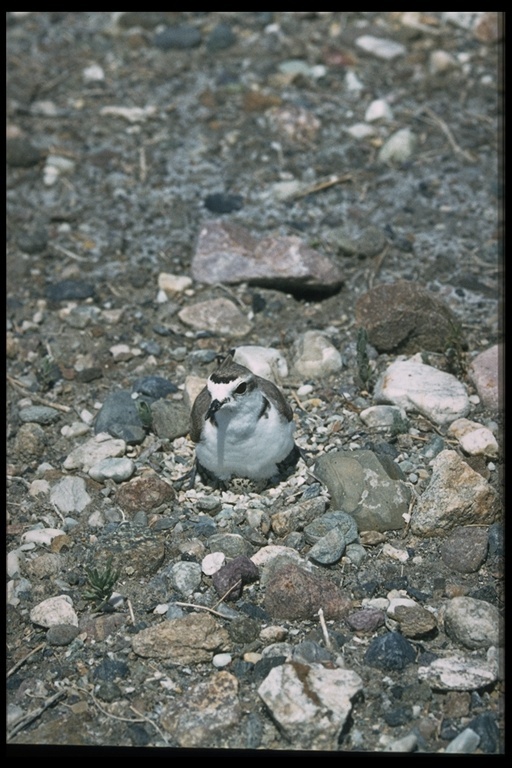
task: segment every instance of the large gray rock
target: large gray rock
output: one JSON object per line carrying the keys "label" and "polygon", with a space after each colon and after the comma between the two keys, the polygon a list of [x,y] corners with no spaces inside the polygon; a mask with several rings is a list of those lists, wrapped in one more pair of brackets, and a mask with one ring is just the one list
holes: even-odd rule
{"label": "large gray rock", "polygon": [[399,360],[392,363],[380,377],[375,386],[374,397],[377,402],[394,404],[408,412],[415,411],[439,425],[448,424],[459,418],[466,416],[470,408],[470,402],[464,385],[452,375],[411,358],[410,360]]}
{"label": "large gray rock", "polygon": [[345,669],[328,669],[319,663],[305,664],[293,661],[273,668],[259,687],[258,693],[289,740],[292,749],[335,750],[342,729],[352,708],[351,700],[363,687],[363,681],[356,672]]}
{"label": "large gray rock", "polygon": [[298,236],[280,237],[269,237],[259,240],[238,224],[220,221],[207,221],[201,228],[191,267],[193,277],[197,282],[211,284],[221,283],[234,284],[245,282],[291,292],[314,291],[329,293],[339,289],[343,281],[339,268],[324,255],[308,246]]}
{"label": "large gray rock", "polygon": [[382,531],[401,529],[405,524],[404,514],[408,512],[410,497],[410,490],[404,482],[398,478],[399,468],[391,463],[386,462],[384,457],[378,457],[372,452],[367,450],[330,452],[320,457],[314,468],[315,476],[326,485],[331,497],[331,508],[341,510],[353,516],[360,531],[373,530]]}
{"label": "large gray rock", "polygon": [[435,295],[416,283],[407,281],[399,281],[392,284],[382,284],[365,293],[358,299],[355,309],[356,324],[366,329],[369,341],[380,353],[393,351],[409,354],[425,350],[442,352],[449,348],[463,343],[462,334],[456,318],[445,302]]}
{"label": "large gray rock", "polygon": [[436,456],[432,463],[433,471],[430,483],[419,499],[411,517],[411,530],[414,534],[422,536],[433,536],[444,535],[460,525],[485,525],[494,522],[500,509],[499,496],[489,483],[477,472],[472,469],[455,451],[445,450]]}

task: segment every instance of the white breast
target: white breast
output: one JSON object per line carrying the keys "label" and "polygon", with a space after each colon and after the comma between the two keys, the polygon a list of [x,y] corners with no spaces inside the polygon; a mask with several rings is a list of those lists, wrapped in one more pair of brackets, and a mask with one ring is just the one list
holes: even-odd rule
{"label": "white breast", "polygon": [[263,402],[260,391],[256,390],[254,395],[239,401],[236,408],[223,407],[216,413],[217,427],[206,421],[201,441],[196,447],[197,458],[202,465],[222,480],[228,480],[231,476],[246,477],[254,480],[267,479],[278,473],[277,464],[285,459],[293,448],[294,423],[284,419],[272,403],[262,418],[258,418]]}

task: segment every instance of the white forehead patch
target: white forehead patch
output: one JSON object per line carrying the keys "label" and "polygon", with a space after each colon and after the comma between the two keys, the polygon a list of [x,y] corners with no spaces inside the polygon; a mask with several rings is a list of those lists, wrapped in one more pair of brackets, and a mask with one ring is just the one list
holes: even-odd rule
{"label": "white forehead patch", "polygon": [[208,389],[213,400],[217,400],[220,402],[224,402],[244,380],[240,376],[238,378],[226,383],[216,383],[210,380],[207,383]]}

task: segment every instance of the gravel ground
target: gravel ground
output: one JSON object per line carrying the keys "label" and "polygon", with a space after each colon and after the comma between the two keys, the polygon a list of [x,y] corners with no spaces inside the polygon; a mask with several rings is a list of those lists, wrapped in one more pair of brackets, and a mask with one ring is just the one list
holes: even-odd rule
{"label": "gravel ground", "polygon": [[[272,609],[269,593],[278,587],[260,560],[258,580],[248,578],[237,600],[223,599],[203,561],[211,553],[257,558],[269,544],[287,546],[305,565],[312,545],[303,531],[316,515],[332,510],[330,489],[313,475],[316,460],[335,450],[370,449],[391,456],[417,504],[433,479],[431,457],[448,448],[499,498],[502,491],[501,413],[485,405],[467,371],[478,354],[502,342],[500,298],[500,36],[494,13],[198,12],[11,12],[7,14],[7,185],[8,743],[13,752],[28,745],[291,749],[498,753],[504,750],[502,673],[464,685],[437,685],[421,671],[437,659],[463,657],[481,671],[493,665],[504,604],[501,516],[461,521],[461,542],[475,526],[484,537],[483,554],[470,571],[453,562],[459,534],[421,536],[411,528],[358,532],[362,553],[311,569],[339,591],[334,616],[287,617]],[[192,490],[180,481],[194,463],[186,412],[195,377],[206,378],[215,366],[215,356],[241,344],[277,348],[290,368],[280,385],[295,408],[297,442],[306,454],[288,480],[260,492],[236,483],[222,493],[197,481]],[[371,428],[359,415],[375,402],[374,384],[402,350],[367,347],[369,372],[364,380],[355,305],[371,288],[404,280],[427,290],[454,314],[461,341],[430,353],[424,361],[455,376],[471,396],[468,418],[493,430],[499,450],[470,456],[442,425],[411,411],[406,431]],[[202,264],[192,266],[204,222],[237,223],[259,239],[296,237],[328,258],[342,278],[341,287],[216,280]],[[156,375],[175,386],[156,396],[182,418],[157,430],[155,420],[122,449],[127,476],[95,475],[73,458],[75,449],[91,450],[95,417],[109,396]],[[294,366],[306,331],[321,331],[339,355],[341,370],[307,375]],[[276,689],[313,706],[297,737],[283,714],[283,702],[265,696],[263,682],[283,668],[296,677]],[[227,299],[243,317],[219,328],[193,326],[193,305]],[[434,627],[410,630],[390,610],[390,600],[409,599],[435,619]],[[104,574],[111,557],[117,601],[88,600],[93,568]],[[321,700],[341,670],[355,674],[347,705],[333,725],[338,704]],[[477,642],[463,634],[480,613],[491,626]],[[49,627],[47,599],[60,597],[61,616]],[[298,515],[281,534],[277,521],[290,509]],[[180,661],[166,652],[174,642],[189,649]],[[352,617],[365,608],[377,622],[361,625]],[[469,611],[453,630],[455,606]],[[154,638],[164,625],[179,638]],[[400,131],[398,151],[389,140]]]}

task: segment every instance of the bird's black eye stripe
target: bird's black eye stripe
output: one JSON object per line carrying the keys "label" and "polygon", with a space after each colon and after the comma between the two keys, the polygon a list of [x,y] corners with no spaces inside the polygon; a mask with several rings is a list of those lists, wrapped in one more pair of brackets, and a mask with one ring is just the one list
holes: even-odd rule
{"label": "bird's black eye stripe", "polygon": [[246,392],[247,388],[247,383],[245,382],[243,382],[236,388],[235,393],[238,394],[243,394]]}

